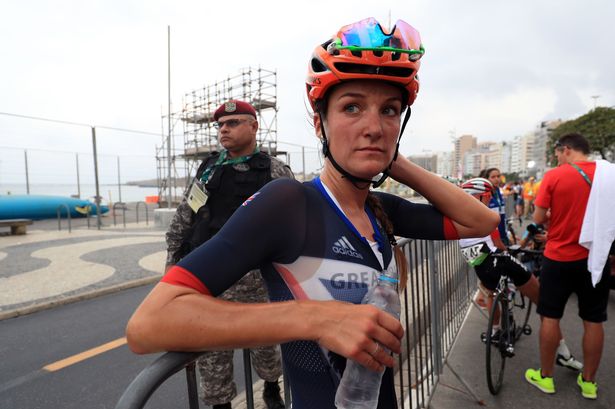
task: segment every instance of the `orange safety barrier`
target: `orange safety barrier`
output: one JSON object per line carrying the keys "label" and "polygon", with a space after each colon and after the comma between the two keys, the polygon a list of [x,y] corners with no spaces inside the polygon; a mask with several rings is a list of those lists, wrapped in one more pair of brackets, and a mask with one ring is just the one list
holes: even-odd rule
{"label": "orange safety barrier", "polygon": [[159,196],[155,195],[153,196],[146,196],[145,198],[145,202],[148,203],[158,203],[159,201]]}

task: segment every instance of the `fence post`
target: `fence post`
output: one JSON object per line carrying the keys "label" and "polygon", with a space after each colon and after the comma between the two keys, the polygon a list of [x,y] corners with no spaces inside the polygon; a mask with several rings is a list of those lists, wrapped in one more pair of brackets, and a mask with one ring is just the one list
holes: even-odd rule
{"label": "fence post", "polygon": [[95,201],[96,205],[97,223],[97,229],[100,230],[101,228],[101,210],[100,212],[101,201],[99,185],[98,165],[97,156],[96,133],[95,127],[92,126],[91,129],[92,134],[93,154],[94,163],[95,185],[96,194]]}
{"label": "fence post", "polygon": [[[80,183],[79,163],[79,160],[78,153],[75,154],[76,164],[76,168],[77,188],[77,194],[78,198],[81,198]],[[88,223],[88,227],[89,229],[89,225]]]}
{"label": "fence post", "polygon": [[245,379],[245,383],[246,403],[248,409],[254,409],[253,387],[251,362],[250,351],[249,349],[243,349],[244,373]]}
{"label": "fence post", "polygon": [[136,223],[139,224],[139,205],[142,204],[144,205],[145,209],[145,215],[146,225],[148,225],[148,210],[147,203],[143,202],[144,201],[140,201],[136,203]]}
{"label": "fence post", "polygon": [[190,409],[199,409],[198,392],[196,377],[196,365],[194,361],[187,365],[185,370],[186,372],[186,376],[188,392],[189,406]]}
{"label": "fence post", "polygon": [[430,289],[432,303],[431,314],[431,330],[433,350],[434,367],[436,373],[440,375],[443,369],[442,360],[441,330],[440,313],[441,308],[439,275],[437,269],[437,264],[435,261],[435,247],[433,241],[428,241],[428,258],[429,266],[428,270],[431,284]]}
{"label": "fence post", "polygon": [[120,202],[117,202],[113,204],[112,210],[113,214],[113,218],[114,226],[116,226],[116,209],[118,205],[121,206],[122,211],[123,223],[123,227],[126,228],[126,222],[125,218],[126,206],[124,203]]}
{"label": "fence post", "polygon": [[121,157],[117,156],[117,164],[118,182],[118,192],[119,202],[122,202],[121,182],[120,161],[120,158]]}
{"label": "fence post", "polygon": [[57,207],[56,214],[57,212],[58,224],[58,231],[61,231],[61,210],[62,208],[66,208],[68,224],[68,231],[70,234],[71,230],[71,219],[70,210],[67,204],[61,204]]}
{"label": "fence post", "polygon": [[26,185],[26,189],[28,196],[30,193],[29,172],[28,165],[28,161],[27,150],[24,150],[24,155],[25,169]]}

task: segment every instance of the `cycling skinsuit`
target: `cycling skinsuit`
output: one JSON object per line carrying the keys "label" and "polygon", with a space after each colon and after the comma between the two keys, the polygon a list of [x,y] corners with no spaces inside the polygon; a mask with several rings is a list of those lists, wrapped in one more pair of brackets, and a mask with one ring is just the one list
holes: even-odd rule
{"label": "cycling skinsuit", "polygon": [[[267,285],[271,301],[304,300],[337,300],[355,303],[360,303],[365,293],[375,282],[376,276],[383,268],[366,240],[358,232],[329,196],[319,179],[301,184],[293,180],[281,179],[271,182],[244,203],[214,237],[188,255],[167,273],[162,281],[172,284],[188,286],[205,294],[218,295],[249,271],[259,267]],[[294,409],[334,409],[334,397],[346,360],[323,348],[314,341],[295,341],[282,344],[283,363],[289,376]],[[451,221],[430,205],[415,204],[393,195],[376,193],[393,225],[397,236],[434,240],[459,238]],[[395,268],[391,247],[370,210],[366,209],[376,233],[373,239],[378,242],[386,269]],[[392,371],[387,369],[381,387],[379,408],[396,408],[396,403]]]}

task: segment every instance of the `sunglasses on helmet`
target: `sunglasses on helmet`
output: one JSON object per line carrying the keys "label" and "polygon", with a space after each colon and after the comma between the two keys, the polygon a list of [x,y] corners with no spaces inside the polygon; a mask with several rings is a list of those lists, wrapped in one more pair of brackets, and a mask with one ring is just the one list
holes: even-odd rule
{"label": "sunglasses on helmet", "polygon": [[347,49],[351,51],[388,51],[409,54],[410,60],[417,61],[424,55],[425,50],[421,42],[419,32],[402,20],[398,20],[389,34],[386,34],[379,23],[372,17],[342,27],[338,34],[339,37],[335,39],[334,44],[336,49]]}

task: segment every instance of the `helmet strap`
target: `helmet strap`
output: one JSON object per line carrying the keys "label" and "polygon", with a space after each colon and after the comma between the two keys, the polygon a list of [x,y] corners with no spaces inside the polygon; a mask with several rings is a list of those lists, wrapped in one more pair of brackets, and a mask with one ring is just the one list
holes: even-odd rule
{"label": "helmet strap", "polygon": [[[369,188],[370,183],[374,189],[375,188],[380,187],[389,176],[388,172],[391,168],[394,161],[397,159],[399,151],[399,144],[404,131],[411,115],[411,108],[408,106],[397,141],[395,153],[389,165],[381,172],[382,176],[376,180],[368,180],[351,174],[339,165],[335,160],[329,148],[322,116],[320,112],[318,112],[320,119],[320,126],[322,135],[323,153],[324,157],[329,159],[336,170],[341,173],[343,177],[349,180],[357,189],[362,190]],[[368,184],[365,186],[358,184]]]}

